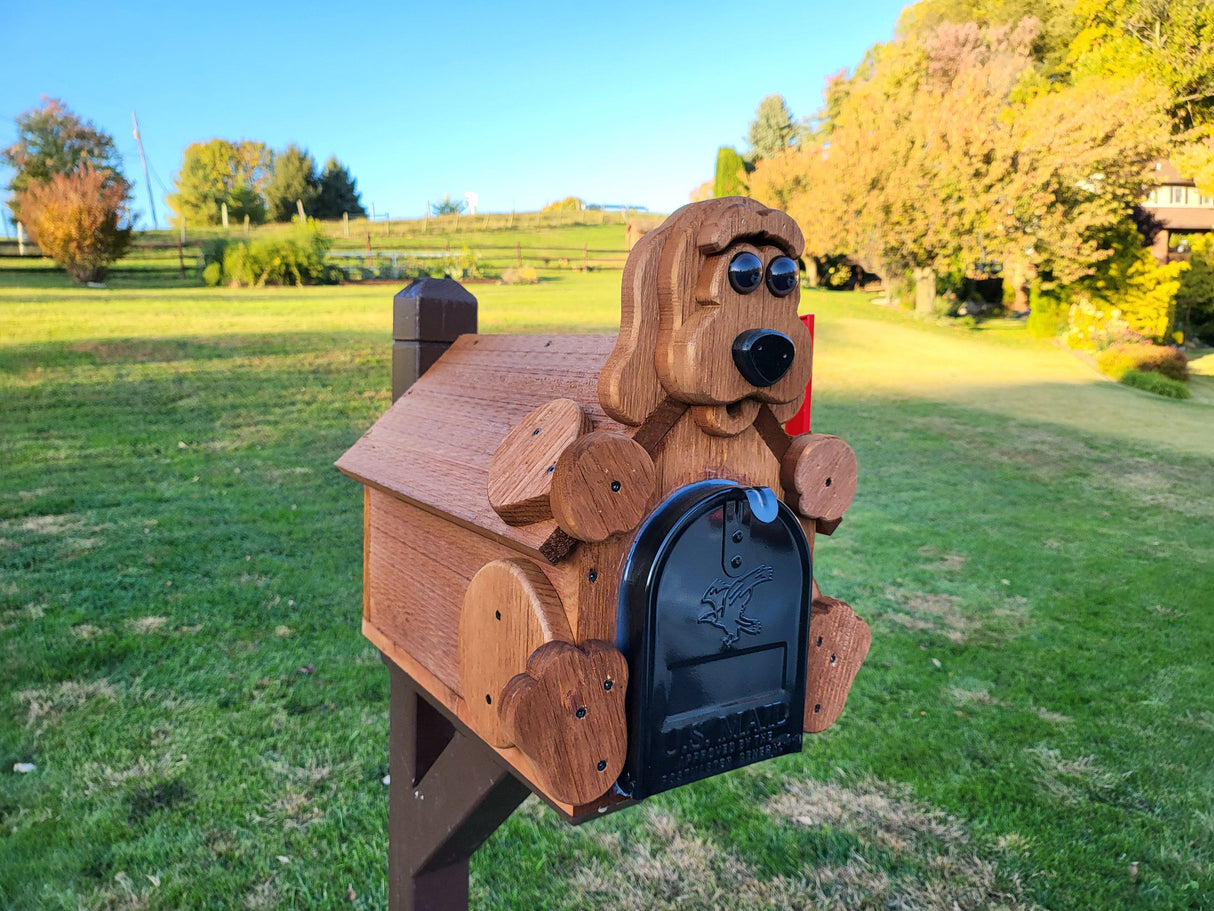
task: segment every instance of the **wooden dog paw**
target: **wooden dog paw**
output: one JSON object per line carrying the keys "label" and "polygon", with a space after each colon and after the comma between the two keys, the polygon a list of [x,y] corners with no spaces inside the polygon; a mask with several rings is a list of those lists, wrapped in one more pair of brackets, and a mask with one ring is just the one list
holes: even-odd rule
{"label": "wooden dog paw", "polygon": [[850,606],[840,600],[818,595],[812,602],[810,619],[805,712],[803,730],[807,733],[819,733],[836,721],[843,709],[856,674],[867,656],[871,642],[871,631],[867,623],[856,615]]}
{"label": "wooden dog paw", "polygon": [[562,642],[550,642],[537,649],[527,662],[527,671],[512,678],[501,694],[500,722],[514,744],[532,761],[546,791],[559,800],[577,805],[587,803],[602,795],[614,784],[624,765],[627,743],[625,697],[628,675],[627,662],[618,651],[603,641],[589,640],[580,647]]}

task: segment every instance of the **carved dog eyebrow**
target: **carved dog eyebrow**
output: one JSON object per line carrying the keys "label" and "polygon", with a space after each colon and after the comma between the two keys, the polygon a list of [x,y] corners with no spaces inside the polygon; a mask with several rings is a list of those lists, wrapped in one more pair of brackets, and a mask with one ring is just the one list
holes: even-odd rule
{"label": "carved dog eyebrow", "polygon": [[732,206],[704,223],[697,236],[696,247],[703,254],[709,255],[719,252],[740,241],[751,240],[776,246],[795,259],[801,255],[804,245],[803,235],[795,221],[783,212],[769,209],[758,211],[741,205]]}

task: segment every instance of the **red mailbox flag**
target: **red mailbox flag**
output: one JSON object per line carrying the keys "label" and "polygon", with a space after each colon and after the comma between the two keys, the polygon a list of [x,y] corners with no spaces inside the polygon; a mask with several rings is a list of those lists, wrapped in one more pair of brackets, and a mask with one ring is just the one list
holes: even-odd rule
{"label": "red mailbox flag", "polygon": [[[811,410],[812,375],[806,386],[805,397],[801,408],[798,412],[785,426],[786,432],[793,436],[810,432],[811,426]],[[799,317],[808,330],[812,340],[814,336],[814,314],[807,314]]]}

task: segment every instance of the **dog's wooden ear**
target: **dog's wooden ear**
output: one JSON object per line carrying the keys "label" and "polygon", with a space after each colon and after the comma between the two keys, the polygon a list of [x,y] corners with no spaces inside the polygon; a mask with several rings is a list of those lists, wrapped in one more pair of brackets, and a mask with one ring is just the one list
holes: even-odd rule
{"label": "dog's wooden ear", "polygon": [[637,426],[660,404],[665,395],[659,382],[654,359],[658,330],[658,274],[662,250],[668,235],[667,223],[641,236],[630,254],[623,273],[620,330],[616,344],[599,376],[599,401],[607,415],[623,424]]}

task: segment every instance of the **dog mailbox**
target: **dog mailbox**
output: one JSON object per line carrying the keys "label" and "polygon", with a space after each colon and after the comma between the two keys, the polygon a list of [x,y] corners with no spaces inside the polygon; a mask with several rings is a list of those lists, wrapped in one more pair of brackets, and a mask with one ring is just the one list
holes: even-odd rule
{"label": "dog mailbox", "polygon": [[728,198],[685,206],[640,240],[625,265],[619,337],[463,335],[337,463],[366,487],[364,633],[437,704],[490,746],[518,777],[574,822],[632,800],[800,748],[802,732],[821,731],[837,718],[870,642],[868,628],[845,603],[821,596],[813,581],[814,539],[835,530],[856,491],[855,458],[843,440],[819,433],[790,437],[782,427],[801,407],[812,364],[812,339],[797,315],[802,234],[790,217],[747,199]]}

